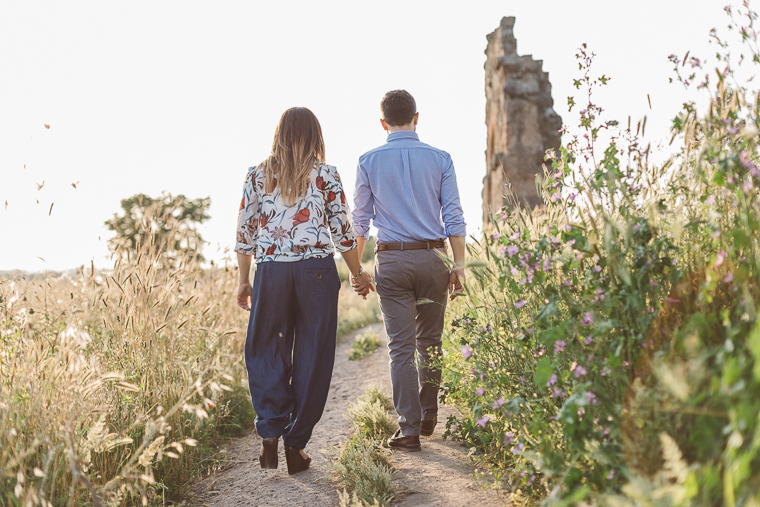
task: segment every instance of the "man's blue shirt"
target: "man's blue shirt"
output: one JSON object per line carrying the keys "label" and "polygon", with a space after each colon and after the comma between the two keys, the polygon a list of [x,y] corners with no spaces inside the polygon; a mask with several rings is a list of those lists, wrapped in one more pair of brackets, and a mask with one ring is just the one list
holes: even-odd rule
{"label": "man's blue shirt", "polygon": [[440,240],[450,236],[465,236],[466,232],[453,163],[449,154],[419,141],[417,134],[411,131],[397,131],[388,135],[386,144],[364,154],[359,158],[354,199],[353,224],[357,236],[368,238],[370,224],[378,228],[378,242],[402,242],[426,240]]}

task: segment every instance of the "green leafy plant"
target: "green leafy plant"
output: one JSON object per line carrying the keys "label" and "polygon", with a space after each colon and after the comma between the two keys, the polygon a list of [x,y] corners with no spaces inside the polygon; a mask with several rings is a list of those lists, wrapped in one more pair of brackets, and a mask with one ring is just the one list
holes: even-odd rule
{"label": "green leafy plant", "polygon": [[359,334],[355,337],[355,341],[352,345],[349,356],[349,360],[357,360],[365,358],[380,347],[381,343],[380,339],[373,331],[366,331],[365,333]]}
{"label": "green leafy plant", "polygon": [[531,504],[542,498],[548,505],[578,503],[634,505],[638,502],[666,505],[738,505],[760,500],[760,360],[758,232],[760,225],[758,134],[760,130],[760,95],[741,82],[738,65],[760,61],[754,24],[758,16],[746,6],[740,11],[729,10],[733,31],[740,34],[749,54],[731,61],[728,44],[711,33],[719,48],[717,72],[695,79],[705,62],[695,57],[671,57],[681,83],[709,92],[709,105],[703,112],[689,101],[673,122],[673,137],[683,146],[663,163],[655,165],[642,141],[645,121],[635,126],[602,119],[603,109],[594,102],[595,90],[610,83],[608,76],[593,78],[592,55],[584,45],[577,53],[582,76],[574,82],[585,98],[577,101],[580,135],[574,136],[556,153],[548,153],[550,165],[540,186],[547,206],[537,212],[509,207],[497,211],[484,241],[470,246],[470,254],[480,260],[472,265],[468,299],[453,304],[457,316],[450,321],[444,365],[444,399],[460,405],[465,415],[448,420],[446,435],[467,442],[490,466],[498,482],[513,491],[513,501]]}

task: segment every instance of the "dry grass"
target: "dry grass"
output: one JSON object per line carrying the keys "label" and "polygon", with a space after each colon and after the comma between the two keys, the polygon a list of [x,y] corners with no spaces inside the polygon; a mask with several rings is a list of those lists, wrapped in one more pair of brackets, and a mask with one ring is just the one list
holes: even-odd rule
{"label": "dry grass", "polygon": [[[248,314],[236,307],[237,268],[230,264],[203,269],[192,253],[168,259],[165,245],[143,245],[137,252],[119,251],[114,268],[104,272],[82,267],[75,276],[51,275],[26,278],[20,274],[0,279],[0,505],[16,506],[129,505],[159,505],[180,499],[192,480],[202,471],[219,462],[215,449],[220,439],[240,433],[253,419],[242,356]],[[350,321],[340,323],[345,330],[377,317],[367,316],[378,307],[351,295],[356,302],[340,313]]]}
{"label": "dry grass", "polygon": [[3,472],[0,494],[1,505],[147,505],[177,499],[202,466],[211,464],[212,444],[220,437],[234,434],[251,423],[253,415],[244,381],[242,350],[247,315],[233,304],[237,285],[235,269],[225,267],[203,270],[191,254],[169,262],[159,253],[164,245],[145,245],[137,252],[123,252],[112,271],[79,270],[78,276],[18,277],[0,280],[0,466]]}
{"label": "dry grass", "polygon": [[387,506],[397,494],[392,482],[393,469],[389,450],[384,447],[385,439],[395,431],[395,424],[388,414],[386,408],[392,403],[378,387],[370,387],[347,409],[349,419],[352,423],[354,434],[337,449],[335,460],[332,466],[333,475],[345,487],[353,491],[353,499],[349,499],[347,494],[341,495],[341,505],[362,506]]}
{"label": "dry grass", "polygon": [[[381,316],[376,293],[372,292],[367,296],[367,300],[364,300],[356,295],[348,282],[344,282],[340,292],[339,301],[339,308],[338,339],[344,338],[353,332],[366,326],[381,321]],[[371,271],[371,267],[365,266],[365,270]]]}

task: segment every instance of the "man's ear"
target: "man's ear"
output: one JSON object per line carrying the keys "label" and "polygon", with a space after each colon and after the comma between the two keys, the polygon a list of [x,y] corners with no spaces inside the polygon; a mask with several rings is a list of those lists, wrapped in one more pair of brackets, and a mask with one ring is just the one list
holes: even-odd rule
{"label": "man's ear", "polygon": [[380,119],[380,122],[383,129],[387,131],[388,130],[388,126],[385,121],[386,120]]}
{"label": "man's ear", "polygon": [[413,119],[413,124],[416,126],[418,122],[419,114],[419,112],[416,112]]}

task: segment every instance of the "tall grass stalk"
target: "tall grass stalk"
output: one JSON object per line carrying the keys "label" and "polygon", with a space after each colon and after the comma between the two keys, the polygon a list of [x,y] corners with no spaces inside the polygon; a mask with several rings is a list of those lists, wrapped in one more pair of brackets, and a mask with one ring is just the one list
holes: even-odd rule
{"label": "tall grass stalk", "polygon": [[[249,403],[241,357],[247,315],[235,307],[236,271],[228,266],[202,270],[193,252],[169,260],[164,253],[168,245],[144,244],[135,251],[117,251],[114,269],[102,271],[81,267],[76,275],[0,279],[0,505],[145,505],[177,500],[202,467],[200,458],[213,456],[212,445],[221,437],[237,434],[250,425],[254,415]],[[170,217],[162,217],[170,227],[177,227]]]}

